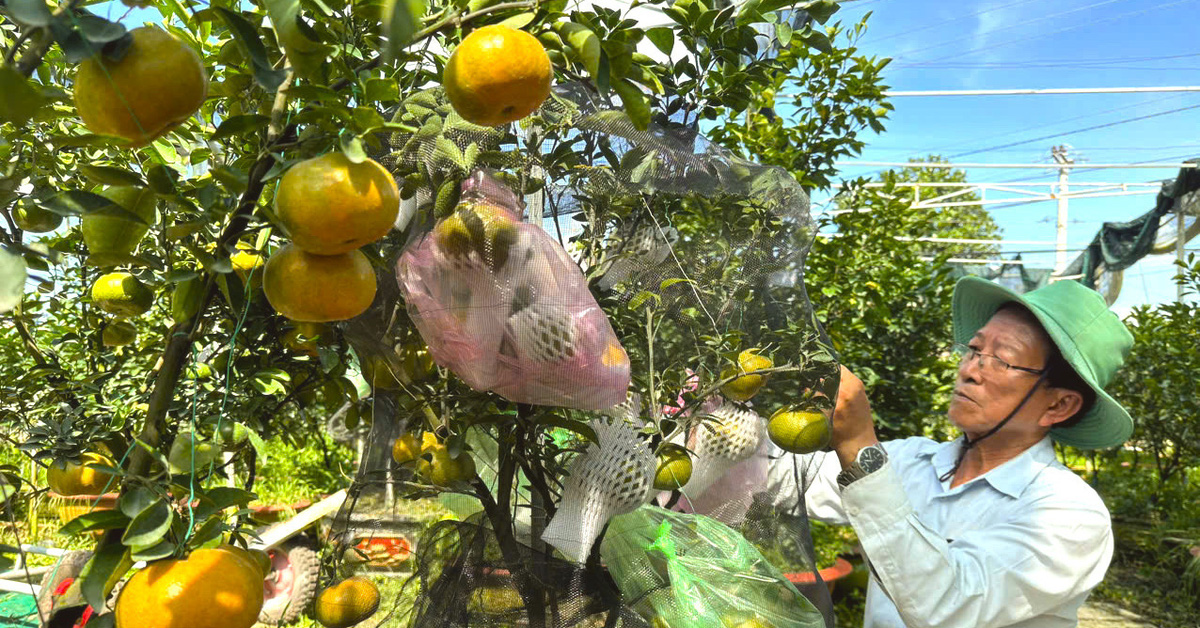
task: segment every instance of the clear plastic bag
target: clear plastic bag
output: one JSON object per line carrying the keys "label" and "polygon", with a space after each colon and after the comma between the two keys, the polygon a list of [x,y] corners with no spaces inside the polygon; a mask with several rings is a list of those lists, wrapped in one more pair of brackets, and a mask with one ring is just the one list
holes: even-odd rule
{"label": "clear plastic bag", "polygon": [[679,513],[652,506],[643,506],[634,512],[616,517],[611,521],[601,548],[601,555],[625,600],[655,628],[706,628],[723,626],[733,628],[817,628],[825,625],[821,613],[748,541],[734,529],[703,515]]}
{"label": "clear plastic bag", "polygon": [[592,410],[604,409],[624,401],[630,380],[630,363],[605,314],[591,295],[582,272],[561,246],[537,225],[521,222],[521,205],[511,190],[484,171],[478,169],[463,183],[460,201],[452,214],[438,221],[433,230],[409,245],[397,264],[397,278],[410,315],[435,360],[477,390],[494,392],[514,402]]}

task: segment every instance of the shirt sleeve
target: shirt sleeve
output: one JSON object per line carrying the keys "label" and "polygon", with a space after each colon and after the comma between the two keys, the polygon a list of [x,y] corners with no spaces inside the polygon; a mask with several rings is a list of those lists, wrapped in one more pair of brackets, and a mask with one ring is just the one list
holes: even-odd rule
{"label": "shirt sleeve", "polygon": [[835,525],[850,525],[842,505],[842,499],[836,479],[841,470],[840,463],[835,453],[825,452],[803,455],[789,454],[775,447],[768,473],[768,484],[773,493],[776,508],[785,511],[794,510],[799,503],[799,492],[804,491],[804,504],[808,516]]}
{"label": "shirt sleeve", "polygon": [[1109,516],[1102,503],[1090,504],[1061,494],[1035,500],[1012,520],[962,535],[951,542],[939,537],[919,520],[890,461],[881,469],[849,485],[841,494],[845,511],[858,536],[878,580],[909,628],[999,628],[1046,613],[1071,597],[1088,591],[1101,581],[1111,558],[1113,546]]}

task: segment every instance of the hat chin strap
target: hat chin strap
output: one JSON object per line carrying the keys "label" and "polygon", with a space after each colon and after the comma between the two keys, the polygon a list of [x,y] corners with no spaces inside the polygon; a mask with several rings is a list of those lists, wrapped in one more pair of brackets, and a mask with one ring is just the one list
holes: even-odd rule
{"label": "hat chin strap", "polygon": [[1001,421],[981,436],[973,440],[964,430],[963,435],[964,445],[960,450],[953,467],[939,478],[939,482],[944,482],[953,477],[963,462],[968,451],[981,441],[995,434],[1017,414],[1031,398],[1036,391],[1047,377],[1049,372],[1042,372],[1037,380],[1018,405]]}

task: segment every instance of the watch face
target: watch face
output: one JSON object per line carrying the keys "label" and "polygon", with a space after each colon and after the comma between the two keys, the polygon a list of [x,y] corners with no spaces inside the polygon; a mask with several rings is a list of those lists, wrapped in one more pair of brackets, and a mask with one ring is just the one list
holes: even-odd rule
{"label": "watch face", "polygon": [[860,450],[857,459],[859,465],[866,473],[871,473],[882,467],[886,461],[886,453],[879,446],[869,446]]}

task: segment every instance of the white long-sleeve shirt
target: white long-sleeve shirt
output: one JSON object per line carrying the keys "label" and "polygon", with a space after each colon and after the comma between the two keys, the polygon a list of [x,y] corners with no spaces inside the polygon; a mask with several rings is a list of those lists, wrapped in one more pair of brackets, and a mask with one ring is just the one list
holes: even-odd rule
{"label": "white long-sleeve shirt", "polygon": [[955,489],[937,479],[953,467],[962,439],[945,444],[919,437],[884,443],[889,459],[883,468],[841,490],[835,482],[841,466],[833,453],[798,456],[784,455],[772,460],[768,483],[777,492],[776,504],[797,503],[792,465],[819,465],[805,497],[809,516],[834,524],[852,524],[872,568],[865,609],[864,628],[1071,628],[1077,626],[1078,609],[1106,573],[1113,550],[1110,516],[1098,493],[1058,461],[1048,437],[1015,458]]}

